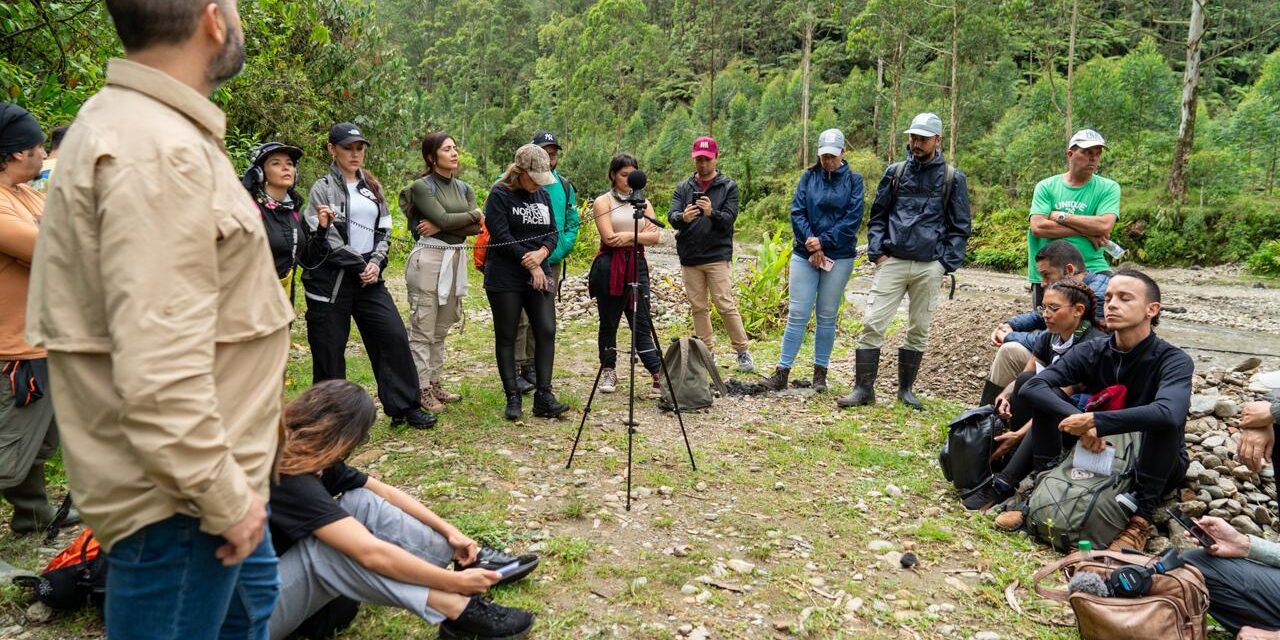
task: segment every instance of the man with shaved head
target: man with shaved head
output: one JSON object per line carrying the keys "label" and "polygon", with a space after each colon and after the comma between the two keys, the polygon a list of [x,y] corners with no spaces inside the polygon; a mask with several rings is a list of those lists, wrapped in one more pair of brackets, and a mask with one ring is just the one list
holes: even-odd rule
{"label": "man with shaved head", "polygon": [[265,525],[268,478],[275,455],[281,408],[279,383],[283,377],[292,311],[278,282],[258,212],[238,180],[223,144],[226,116],[207,96],[242,69],[245,57],[243,35],[235,0],[106,0],[127,57],[108,62],[105,89],[84,104],[61,149],[59,177],[51,186],[33,266],[27,337],[47,350],[57,412],[71,492],[106,554],[109,568],[105,610],[107,636],[113,639],[267,638],[267,621],[279,591],[276,561]]}

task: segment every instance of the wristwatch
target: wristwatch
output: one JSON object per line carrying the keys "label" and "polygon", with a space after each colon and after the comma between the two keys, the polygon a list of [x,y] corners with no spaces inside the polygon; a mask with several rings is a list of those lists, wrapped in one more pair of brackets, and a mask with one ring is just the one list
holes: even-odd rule
{"label": "wristwatch", "polygon": [[1054,215],[1054,219],[1056,222],[1061,224],[1065,222],[1069,214],[1064,212],[1059,212]]}

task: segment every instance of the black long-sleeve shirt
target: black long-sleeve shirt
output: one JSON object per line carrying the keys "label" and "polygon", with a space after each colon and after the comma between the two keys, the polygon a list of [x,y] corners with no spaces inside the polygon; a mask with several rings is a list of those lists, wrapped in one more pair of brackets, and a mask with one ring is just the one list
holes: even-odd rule
{"label": "black long-sleeve shirt", "polygon": [[[489,233],[490,243],[484,267],[484,288],[490,291],[522,291],[531,287],[531,275],[521,264],[521,259],[527,253],[546,246],[549,254],[557,245],[558,233],[553,220],[549,197],[545,189],[539,189],[532,193],[511,188],[499,181],[492,188],[485,204],[484,213],[485,226]],[[544,260],[541,266],[547,277],[551,278],[548,260]]]}
{"label": "black long-sleeve shirt", "polygon": [[1065,386],[1080,384],[1091,395],[1111,385],[1121,384],[1126,386],[1125,409],[1094,413],[1095,428],[1099,437],[1130,432],[1148,432],[1166,429],[1184,430],[1190,402],[1193,362],[1186,353],[1152,334],[1127,353],[1115,348],[1115,337],[1087,342],[1074,348],[1024,385],[1019,394],[1037,409],[1068,415],[1080,413],[1079,409],[1064,400],[1057,390]]}

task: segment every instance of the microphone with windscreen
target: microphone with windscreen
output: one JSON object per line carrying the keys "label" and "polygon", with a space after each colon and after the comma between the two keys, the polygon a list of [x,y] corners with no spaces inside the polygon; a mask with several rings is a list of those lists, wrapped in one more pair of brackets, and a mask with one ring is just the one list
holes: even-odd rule
{"label": "microphone with windscreen", "polygon": [[666,224],[656,218],[643,215],[643,210],[646,200],[643,190],[647,184],[647,175],[642,171],[638,169],[630,173],[627,177],[627,183],[632,192],[625,201],[630,203],[637,207],[637,213],[642,216],[647,220],[662,228],[667,228]]}
{"label": "microphone with windscreen", "polygon": [[1100,576],[1094,573],[1083,571],[1073,576],[1068,583],[1068,591],[1073,593],[1077,592],[1090,594],[1101,597],[1111,597],[1112,593],[1106,581]]}

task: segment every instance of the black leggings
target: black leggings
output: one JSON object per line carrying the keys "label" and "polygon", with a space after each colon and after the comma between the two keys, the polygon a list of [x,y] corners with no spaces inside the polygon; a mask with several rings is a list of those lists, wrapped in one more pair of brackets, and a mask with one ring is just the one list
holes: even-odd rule
{"label": "black leggings", "polygon": [[615,369],[617,358],[617,333],[622,316],[625,315],[635,339],[637,354],[649,374],[660,372],[661,360],[653,339],[651,319],[649,311],[650,291],[649,278],[646,261],[641,257],[638,270],[640,300],[636,301],[636,312],[632,310],[630,287],[620,296],[608,295],[607,289],[596,292],[600,321],[598,332],[599,359],[602,366]]}
{"label": "black leggings", "polygon": [[[997,476],[1010,486],[1016,488],[1020,482],[1032,472],[1032,449],[1031,438],[1028,434],[1018,445],[1003,470]],[[1019,397],[1019,391],[1026,382],[1035,376],[1034,372],[1025,371],[1018,374],[1015,379],[1013,392],[1009,399],[1012,417],[1009,425],[1015,429],[1020,428],[1032,419],[1032,409],[1029,403]]]}
{"label": "black leggings", "polygon": [[509,394],[518,393],[515,348],[521,311],[527,315],[535,339],[534,364],[536,375],[536,385],[539,390],[550,390],[555,349],[556,320],[555,316],[554,293],[537,291],[530,289],[516,291],[485,291],[492,309],[495,335],[495,356],[504,391]]}

